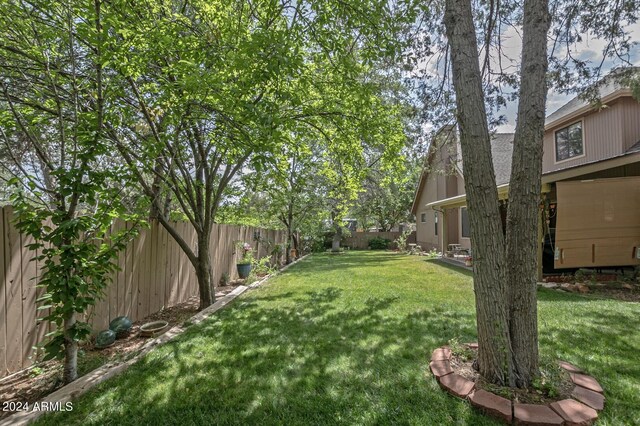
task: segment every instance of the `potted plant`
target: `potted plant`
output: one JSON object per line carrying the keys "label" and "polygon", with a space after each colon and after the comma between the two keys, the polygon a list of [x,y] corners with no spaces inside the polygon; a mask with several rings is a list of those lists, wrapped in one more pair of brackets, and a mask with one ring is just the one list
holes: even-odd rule
{"label": "potted plant", "polygon": [[473,257],[469,256],[465,258],[465,266],[470,267],[472,266],[472,258]]}
{"label": "potted plant", "polygon": [[253,258],[253,250],[250,244],[245,242],[238,242],[237,247],[238,247],[238,251],[241,255],[237,262],[237,267],[238,273],[240,278],[244,279],[248,277],[251,271]]}

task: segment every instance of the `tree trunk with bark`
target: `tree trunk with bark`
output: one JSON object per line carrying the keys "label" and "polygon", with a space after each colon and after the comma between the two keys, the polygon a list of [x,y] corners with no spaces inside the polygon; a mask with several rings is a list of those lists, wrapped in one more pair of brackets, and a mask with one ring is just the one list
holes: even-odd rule
{"label": "tree trunk with bark", "polygon": [[213,279],[213,271],[211,262],[209,246],[208,242],[210,233],[204,232],[199,234],[198,235],[198,243],[197,262],[193,264],[197,275],[200,300],[200,309],[203,309],[209,306],[215,302],[215,293]]}
{"label": "tree trunk with bark", "polygon": [[78,378],[77,367],[78,343],[72,336],[71,332],[76,322],[76,316],[75,312],[70,312],[64,320],[63,323],[63,327],[64,349],[65,353],[63,369],[63,382],[66,384],[70,383]]}
{"label": "tree trunk with bark", "polygon": [[546,75],[548,70],[547,49],[547,35],[550,24],[550,18],[547,0],[526,0],[524,6],[523,44],[519,100],[510,183],[506,246],[507,260],[507,282],[509,293],[509,321],[515,378],[517,387],[529,387],[539,371],[538,358],[537,299],[537,250],[541,243],[538,239],[538,228],[542,165],[545,109],[547,89]]}
{"label": "tree trunk with bark", "polygon": [[492,160],[490,138],[478,59],[477,43],[470,0],[446,0],[444,21],[450,46],[453,80],[456,96],[457,110],[465,178],[465,186],[471,231],[474,275],[474,286],[476,297],[477,327],[479,347],[478,358],[480,373],[491,382],[506,385],[512,385],[512,365],[506,297],[505,254],[496,183]]}

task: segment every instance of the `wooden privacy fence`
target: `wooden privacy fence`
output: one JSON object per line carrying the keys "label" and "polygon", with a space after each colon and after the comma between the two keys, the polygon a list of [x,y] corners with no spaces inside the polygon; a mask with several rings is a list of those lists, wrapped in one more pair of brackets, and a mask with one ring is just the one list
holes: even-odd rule
{"label": "wooden privacy fence", "polygon": [[[185,302],[192,297],[198,295],[198,286],[194,268],[178,245],[163,227],[153,221],[148,229],[141,229],[138,237],[131,241],[119,255],[117,260],[120,270],[113,273],[111,284],[107,287],[104,299],[97,303],[90,313],[90,321],[95,332],[106,329],[111,319],[124,314],[135,322],[164,308]],[[33,347],[42,341],[51,329],[50,325],[36,321],[45,314],[37,310],[36,300],[45,290],[37,287],[39,270],[37,261],[31,261],[37,253],[24,247],[33,242],[32,238],[19,234],[13,224],[14,214],[11,207],[1,207],[0,212],[0,378],[30,366],[33,362]],[[251,227],[215,224],[211,236],[211,257],[214,273],[214,284],[217,286],[223,274],[227,272],[232,280],[237,278],[235,241],[249,242],[254,249],[254,256],[261,257],[269,255],[269,241],[275,244],[282,244],[286,238],[285,231],[271,230]],[[196,247],[196,233],[189,222],[175,222],[175,226],[178,232],[192,247]],[[111,228],[116,231],[131,227],[131,223],[117,220]],[[255,236],[259,233],[260,238],[256,241]]]}
{"label": "wooden privacy fence", "polygon": [[[395,231],[396,232],[352,232],[350,237],[345,238],[344,246],[354,249],[367,249],[370,240],[377,237],[386,239],[391,241],[389,248],[396,248],[396,246],[393,242],[403,233]],[[407,239],[407,243],[416,243],[416,233],[414,230]]]}

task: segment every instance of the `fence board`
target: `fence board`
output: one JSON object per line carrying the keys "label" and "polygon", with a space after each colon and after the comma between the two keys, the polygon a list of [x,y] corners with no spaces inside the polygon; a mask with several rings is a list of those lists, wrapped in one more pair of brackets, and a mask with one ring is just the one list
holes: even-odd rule
{"label": "fence board", "polygon": [[7,368],[9,372],[17,371],[22,368],[22,350],[23,346],[22,325],[21,274],[21,257],[20,236],[12,223],[13,219],[13,210],[8,206],[5,210],[4,222],[5,250],[4,256],[6,271],[4,283],[5,285],[5,298],[7,316],[6,321],[6,331],[7,335],[6,346]]}
{"label": "fence board", "polygon": [[159,284],[160,290],[158,294],[158,303],[161,309],[167,308],[166,299],[166,295],[168,287],[168,267],[170,256],[168,252],[168,232],[161,226],[159,227],[160,237],[160,255],[159,259],[160,269],[160,273]]}
{"label": "fence board", "polygon": [[[0,260],[0,277],[2,277],[0,292],[0,375],[5,375],[7,371],[7,309],[5,292],[6,286],[4,279],[7,275],[5,272],[5,260],[4,254]],[[5,225],[5,218],[4,220],[5,213],[4,209],[0,209],[0,236],[2,236],[2,243],[3,254],[5,249],[4,245]]]}
{"label": "fence board", "polygon": [[[118,269],[115,274],[116,275],[115,279],[117,292],[116,293],[117,297],[115,310],[116,316],[120,316],[125,315],[126,289],[126,284],[125,279],[126,275],[126,246],[125,249],[119,253],[117,260]],[[126,222],[117,219],[115,228],[118,233],[126,232]]]}
{"label": "fence board", "polygon": [[[133,266],[134,262],[133,259],[136,245],[139,237],[134,240],[129,242],[125,250],[125,274],[124,305],[123,314],[131,318],[133,317],[133,310],[135,305],[133,303],[133,293],[134,295],[133,284],[134,279]],[[126,228],[129,230],[134,226],[130,223],[126,223]]]}
{"label": "fence board", "polygon": [[132,309],[131,318],[134,322],[139,319],[140,305],[142,302],[142,297],[140,296],[141,290],[141,277],[143,273],[141,270],[144,259],[144,249],[147,236],[147,229],[141,229],[134,248],[132,272],[133,281],[132,290]]}
{"label": "fence board", "polygon": [[159,254],[160,239],[159,230],[160,226],[158,222],[153,222],[151,225],[151,242],[149,264],[148,262],[149,270],[149,313],[157,312],[161,307],[158,291],[159,283],[159,264],[160,252]]}
{"label": "fence board", "polygon": [[21,238],[22,247],[21,254],[21,273],[22,277],[21,281],[22,287],[21,291],[22,297],[22,326],[23,342],[22,367],[25,368],[32,364],[32,357],[33,347],[37,344],[36,313],[36,293],[35,280],[37,275],[37,271],[35,261],[36,251],[27,248],[27,245],[35,243],[35,238],[23,235]]}
{"label": "fence board", "polygon": [[[161,309],[185,302],[198,294],[197,278],[193,266],[180,247],[164,228],[157,223],[153,223],[148,229],[141,229],[139,235],[126,246],[115,261],[121,269],[113,272],[111,281],[105,291],[105,297],[95,305],[84,317],[94,326],[94,332],[107,328],[109,321],[117,316],[126,315],[136,322]],[[37,300],[46,290],[38,287],[41,263],[30,259],[40,253],[26,249],[25,245],[33,240],[19,234],[12,222],[14,216],[11,206],[0,207],[0,377],[13,373],[30,365],[35,358],[31,347],[44,341],[46,334],[54,329],[53,325],[37,320],[47,315],[48,310],[37,310]],[[254,247],[256,257],[269,256],[270,241],[276,244],[284,240],[284,232],[251,227],[214,224],[210,238],[212,267],[214,272],[214,286],[218,286],[223,274],[228,273],[231,279],[237,279],[236,261],[240,254],[235,245],[237,241],[247,242]],[[171,223],[195,252],[197,238],[193,228],[189,222]],[[118,220],[112,226],[113,234],[131,228],[133,224]],[[254,232],[260,232],[262,242],[254,241]]]}
{"label": "fence board", "polygon": [[[113,319],[118,316],[118,302],[117,304],[118,292],[117,271],[115,271],[111,274],[110,279],[107,283],[108,304],[107,308],[108,318],[107,324]],[[111,227],[110,235],[115,235],[119,230],[117,223],[113,223]]]}

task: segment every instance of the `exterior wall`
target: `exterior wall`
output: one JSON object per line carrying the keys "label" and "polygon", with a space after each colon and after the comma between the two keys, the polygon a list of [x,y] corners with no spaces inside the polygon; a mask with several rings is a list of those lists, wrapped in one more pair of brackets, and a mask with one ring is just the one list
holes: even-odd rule
{"label": "exterior wall", "polygon": [[559,255],[554,264],[554,268],[568,268],[640,265],[640,261],[637,256],[637,251],[640,246],[640,222],[638,215],[640,208],[640,176],[619,178],[560,182],[556,185],[558,202],[555,248]]}
{"label": "exterior wall", "polygon": [[[556,126],[545,131],[544,142],[543,173],[551,172],[622,155],[632,146],[640,141],[640,103],[629,96],[616,101],[604,108],[572,121]],[[555,131],[581,120],[583,121],[584,156],[555,163]]]}
{"label": "exterior wall", "polygon": [[[445,239],[443,226],[449,229],[455,229],[458,217],[454,217],[455,223],[450,225],[449,212],[444,218],[442,212],[438,212],[438,231],[436,236],[435,229],[435,210],[425,207],[428,203],[460,194],[458,190],[459,180],[456,175],[451,175],[452,163],[456,157],[455,145],[447,144],[439,147],[432,160],[429,173],[418,201],[418,208],[416,212],[416,242],[425,250],[435,249],[441,252]],[[422,222],[422,213],[426,214],[426,222]],[[448,238],[450,244],[454,238]]]}
{"label": "exterior wall", "polygon": [[[424,186],[423,192],[420,196],[419,204],[419,208],[416,215],[416,237],[417,243],[425,250],[435,249],[440,250],[442,243],[442,220],[439,216],[438,227],[438,235],[435,235],[435,210],[425,207],[427,203],[438,200],[439,186],[444,192],[444,176],[437,173],[430,173]],[[426,214],[426,221],[422,223],[422,215]]]}
{"label": "exterior wall", "polygon": [[[457,214],[456,213],[457,231],[456,229],[457,243],[459,244],[464,248],[471,249],[471,243],[470,238],[462,236],[462,215],[460,211],[460,208],[456,208]],[[461,176],[457,181],[458,186],[457,191],[458,189],[458,194],[464,194],[466,193],[464,185],[464,180]]]}
{"label": "exterior wall", "polygon": [[623,144],[624,151],[628,150],[631,146],[640,141],[640,103],[630,98],[624,98],[621,103],[622,111]]}
{"label": "exterior wall", "polygon": [[[625,139],[630,139],[635,130],[631,125],[623,129],[623,120],[627,114],[634,110],[631,103],[617,101],[607,107],[584,116],[546,130],[544,138],[543,173],[559,170],[613,157],[620,155],[625,151],[624,144]],[[558,162],[555,161],[555,131],[565,127],[578,121],[582,121],[582,126],[584,146],[584,155],[579,157]],[[624,137],[627,131],[631,136]],[[637,106],[637,102],[631,101]]]}

